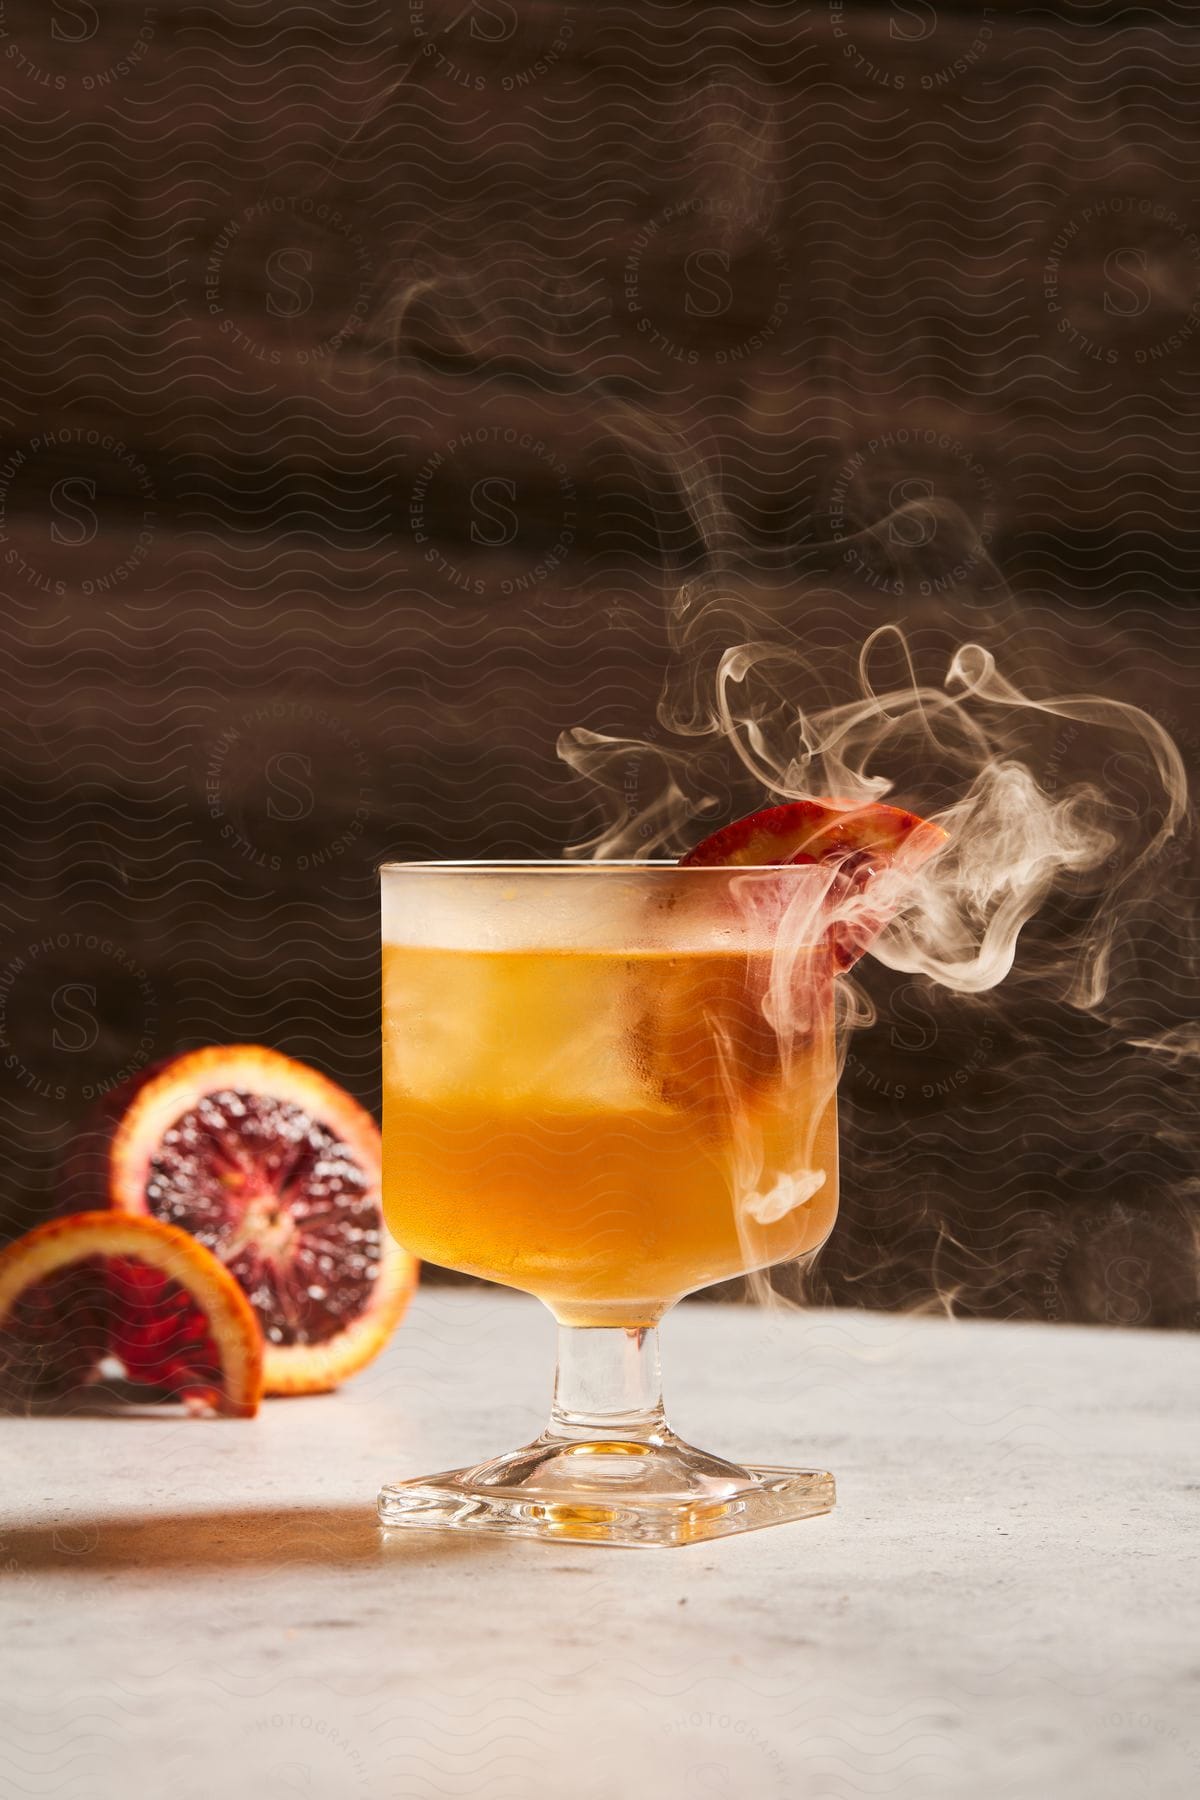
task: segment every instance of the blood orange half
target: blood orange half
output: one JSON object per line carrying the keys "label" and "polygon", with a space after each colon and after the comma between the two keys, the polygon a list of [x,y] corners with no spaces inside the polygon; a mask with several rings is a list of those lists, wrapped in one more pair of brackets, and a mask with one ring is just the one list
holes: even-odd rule
{"label": "blood orange half", "polygon": [[128,1214],[150,1214],[183,1227],[215,1254],[238,1281],[255,1309],[265,1340],[265,1389],[268,1394],[309,1393],[334,1387],[377,1355],[400,1320],[414,1288],[418,1264],[387,1234],[381,1210],[381,1141],[375,1121],[342,1089],[312,1068],[259,1045],[211,1047],[177,1057],[136,1093],[112,1140],[109,1163],[111,1203]]}
{"label": "blood orange half", "polygon": [[183,1401],[192,1410],[252,1417],[262,1394],[263,1345],[254,1313],[242,1291],[220,1262],[184,1231],[148,1218],[125,1218],[109,1211],[69,1215],[40,1226],[0,1251],[0,1396],[9,1408],[22,1408],[41,1401],[65,1401],[106,1378],[128,1382],[162,1397]]}
{"label": "blood orange half", "polygon": [[[902,897],[906,879],[948,841],[944,829],[907,810],[876,803],[857,805],[846,802],[803,800],[764,809],[729,824],[709,836],[681,859],[682,865],[735,867],[830,864],[836,872],[829,899],[830,941],[836,965],[843,970],[853,965],[893,914]],[[882,885],[875,878],[888,872],[894,879]]]}

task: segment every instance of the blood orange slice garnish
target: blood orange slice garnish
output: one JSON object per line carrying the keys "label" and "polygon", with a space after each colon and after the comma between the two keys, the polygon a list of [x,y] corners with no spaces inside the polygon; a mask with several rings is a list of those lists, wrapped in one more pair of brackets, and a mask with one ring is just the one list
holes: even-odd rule
{"label": "blood orange slice garnish", "polygon": [[160,1397],[183,1401],[189,1409],[252,1417],[263,1392],[263,1342],[254,1313],[241,1289],[216,1258],[186,1232],[148,1218],[126,1218],[107,1210],[69,1215],[38,1227],[0,1252],[0,1394],[6,1406],[20,1408],[42,1401],[63,1401],[107,1379],[121,1380]]}
{"label": "blood orange slice garnish", "polygon": [[312,1068],[259,1045],[217,1046],[179,1056],[136,1094],[113,1138],[110,1154],[111,1199],[124,1212],[152,1215],[183,1227],[215,1254],[236,1278],[255,1309],[265,1340],[265,1389],[268,1394],[317,1392],[335,1386],[378,1354],[402,1315],[415,1285],[418,1264],[389,1237],[382,1217],[380,1135],[374,1121],[347,1093]]}
{"label": "blood orange slice garnish", "polygon": [[[948,840],[943,828],[906,810],[877,803],[856,806],[849,803],[804,800],[764,809],[734,822],[713,833],[680,860],[683,866],[832,865],[835,872],[827,907],[831,920],[829,937],[836,966],[844,970],[856,962],[895,911],[907,879]],[[882,887],[874,879],[887,871],[898,877]]]}

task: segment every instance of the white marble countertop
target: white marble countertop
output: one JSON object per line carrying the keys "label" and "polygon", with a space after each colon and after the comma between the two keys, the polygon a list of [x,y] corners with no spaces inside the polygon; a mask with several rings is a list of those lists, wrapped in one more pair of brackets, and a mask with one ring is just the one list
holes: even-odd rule
{"label": "white marble countertop", "polygon": [[377,1530],[372,1503],[381,1478],[435,1471],[534,1436],[547,1407],[554,1328],[536,1304],[499,1292],[426,1290],[385,1356],[337,1396],[269,1403],[255,1422],[193,1422],[174,1415],[5,1420],[0,1795],[64,1800],[203,1799],[572,1800],[924,1800],[1029,1796],[1031,1800],[1189,1800],[1200,1791],[1200,1594],[1198,1588],[1200,1337],[825,1312],[798,1316],[700,1304],[679,1309],[663,1330],[668,1412],[685,1436],[731,1456],[829,1466],[840,1481],[836,1514],[724,1541],[660,1553]]}

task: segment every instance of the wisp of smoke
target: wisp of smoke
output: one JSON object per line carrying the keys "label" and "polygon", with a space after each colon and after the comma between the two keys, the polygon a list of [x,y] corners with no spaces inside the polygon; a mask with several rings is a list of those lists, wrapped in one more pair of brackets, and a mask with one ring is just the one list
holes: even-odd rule
{"label": "wisp of smoke", "polygon": [[[761,642],[732,644],[719,656],[708,715],[680,717],[670,683],[659,709],[660,724],[680,738],[676,747],[576,730],[562,735],[560,755],[616,798],[612,822],[583,851],[598,858],[680,854],[714,802],[688,779],[698,760],[694,740],[711,740],[739,765],[763,805],[831,796],[850,807],[890,798],[924,813],[947,830],[948,847],[914,878],[905,900],[874,946],[874,955],[894,970],[921,974],[961,993],[978,993],[997,985],[1011,970],[1022,928],[1060,882],[1096,902],[1073,959],[1066,998],[1080,1007],[1100,1004],[1124,904],[1187,814],[1187,779],[1178,750],[1163,726],[1135,705],[1101,696],[1027,696],[1003,676],[991,651],[969,643],[956,652],[939,689],[917,679],[898,625],[873,632],[859,657],[859,695],[833,706],[805,707],[806,663],[800,650]],[[1097,734],[1097,771],[1122,748],[1146,771],[1153,803],[1133,817],[1122,795],[1091,779],[1051,793],[1019,751],[1029,723],[1040,717],[1071,721]],[[636,756],[658,769],[657,790],[643,807],[629,808],[616,777]],[[872,656],[888,638],[899,648],[911,676],[903,685],[877,688],[872,676]],[[702,622],[691,620],[685,604],[674,654],[686,661]]]}

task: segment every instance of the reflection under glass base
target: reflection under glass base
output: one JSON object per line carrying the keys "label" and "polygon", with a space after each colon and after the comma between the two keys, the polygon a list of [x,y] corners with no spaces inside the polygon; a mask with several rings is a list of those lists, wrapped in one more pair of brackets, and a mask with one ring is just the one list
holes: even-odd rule
{"label": "reflection under glass base", "polygon": [[700,1542],[829,1512],[835,1504],[835,1482],[828,1472],[765,1466],[741,1467],[698,1450],[677,1437],[664,1423],[648,1436],[567,1436],[552,1429],[525,1447],[475,1466],[384,1486],[378,1501],[380,1519],[386,1528],[456,1529],[505,1533],[554,1541],[638,1547],[671,1547]]}

